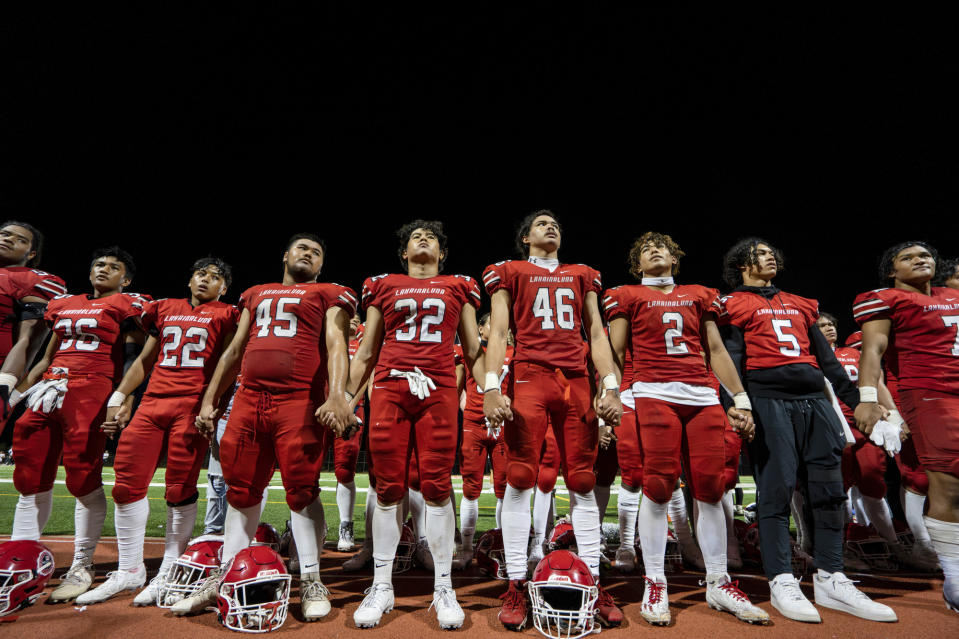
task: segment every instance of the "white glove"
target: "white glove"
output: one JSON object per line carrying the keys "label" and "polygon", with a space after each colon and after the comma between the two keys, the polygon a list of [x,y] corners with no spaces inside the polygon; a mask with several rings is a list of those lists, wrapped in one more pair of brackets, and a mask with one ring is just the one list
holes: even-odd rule
{"label": "white glove", "polygon": [[414,367],[414,371],[400,371],[396,369],[391,369],[390,377],[403,377],[407,379],[411,394],[422,400],[430,396],[430,390],[436,390],[436,386],[432,379],[423,373],[418,367]]}
{"label": "white glove", "polygon": [[[26,401],[29,409],[46,414],[62,407],[68,384],[68,380],[65,376],[55,379],[44,379],[39,382],[22,394],[18,401]],[[66,375],[68,369],[52,369],[53,373]]]}
{"label": "white glove", "polygon": [[879,420],[875,425],[869,439],[875,444],[885,449],[889,456],[893,457],[901,451],[901,426],[884,420]]}
{"label": "white glove", "polygon": [[501,427],[493,427],[489,421],[489,420],[484,418],[487,428],[488,437],[489,437],[495,440],[499,439],[501,431]]}

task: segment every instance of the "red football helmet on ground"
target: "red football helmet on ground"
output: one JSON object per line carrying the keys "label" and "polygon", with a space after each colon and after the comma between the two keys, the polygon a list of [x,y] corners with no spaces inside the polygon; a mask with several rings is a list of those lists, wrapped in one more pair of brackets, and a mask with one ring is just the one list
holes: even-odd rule
{"label": "red football helmet on ground", "polygon": [[413,566],[413,559],[417,544],[416,536],[409,521],[403,524],[393,564],[393,573],[402,573],[407,571]]}
{"label": "red football helmet on ground", "polygon": [[485,531],[480,537],[475,548],[475,554],[477,565],[482,573],[496,579],[507,579],[504,544],[501,529],[496,528]]}
{"label": "red football helmet on ground", "polygon": [[845,549],[856,558],[861,560],[874,570],[896,570],[898,566],[888,545],[878,533],[874,527],[855,523],[848,523],[846,530]]}
{"label": "red football helmet on ground", "polygon": [[527,585],[529,593],[534,626],[545,636],[555,639],[575,639],[595,631],[595,608],[598,597],[598,588],[587,565],[575,554],[566,550],[555,550],[540,561]]}
{"label": "red football helmet on ground", "polygon": [[28,540],[6,541],[0,545],[0,617],[6,616],[30,605],[40,596],[55,567],[52,553],[41,543]]}
{"label": "red football helmet on ground", "polygon": [[279,552],[280,544],[280,537],[276,529],[270,524],[262,521],[258,526],[253,541],[251,545],[262,545],[270,547],[273,550]]}
{"label": "red football helmet on ground", "polygon": [[169,608],[182,599],[193,596],[212,569],[219,567],[221,560],[223,543],[221,535],[205,535],[192,540],[183,553],[175,561],[166,579],[158,590],[157,599],[157,606],[163,608]]}
{"label": "red football helmet on ground", "polygon": [[563,549],[567,550],[576,548],[576,540],[574,530],[571,521],[565,517],[556,522],[548,537],[547,544],[547,550],[550,552]]}
{"label": "red football helmet on ground", "polygon": [[270,547],[259,545],[241,550],[226,567],[217,595],[218,617],[221,623],[230,629],[245,632],[267,632],[280,628],[286,620],[289,602],[291,578],[280,555]]}

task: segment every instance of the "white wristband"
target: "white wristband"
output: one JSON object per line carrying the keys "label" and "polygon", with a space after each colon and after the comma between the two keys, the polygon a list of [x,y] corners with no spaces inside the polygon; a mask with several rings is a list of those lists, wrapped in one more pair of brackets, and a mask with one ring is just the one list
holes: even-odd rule
{"label": "white wristband", "polygon": [[127,396],[115,390],[111,395],[106,406],[111,408],[116,407],[121,407]]}
{"label": "white wristband", "polygon": [[611,373],[602,378],[602,382],[603,388],[607,390],[619,390],[619,385],[616,380],[615,374]]}
{"label": "white wristband", "polygon": [[10,373],[0,373],[0,386],[5,386],[9,389],[13,389],[18,383],[18,377]]}
{"label": "white wristband", "polygon": [[747,393],[744,391],[734,395],[733,400],[735,408],[742,410],[746,410],[751,411],[752,407]]}
{"label": "white wristband", "polygon": [[859,386],[860,398],[860,402],[869,403],[878,403],[878,391],[876,386]]}
{"label": "white wristband", "polygon": [[493,390],[500,390],[500,380],[499,376],[495,373],[491,372],[487,372],[486,374],[483,392],[487,392]]}

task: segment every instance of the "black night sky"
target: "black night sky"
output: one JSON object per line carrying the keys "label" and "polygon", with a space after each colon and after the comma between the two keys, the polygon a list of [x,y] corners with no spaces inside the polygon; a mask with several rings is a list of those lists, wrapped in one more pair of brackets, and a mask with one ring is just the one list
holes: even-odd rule
{"label": "black night sky", "polygon": [[947,16],[862,14],[850,9],[815,9],[803,14],[739,8],[736,13],[660,13],[602,2],[563,6],[538,1],[504,8],[476,4],[473,13],[413,13],[407,5],[334,7],[312,3],[263,6],[232,2],[218,7],[77,3],[55,14],[28,2],[2,19],[6,71],[0,117],[3,162],[0,195],[5,217],[30,221],[49,235],[42,267],[65,277],[73,292],[85,291],[88,256],[96,246],[119,243],[135,255],[140,272],[132,289],[160,297],[185,295],[189,264],[198,256],[214,253],[235,264],[235,281],[227,302],[251,285],[278,279],[285,238],[301,229],[320,233],[330,245],[323,278],[359,287],[365,276],[398,269],[393,230],[414,217],[441,219],[448,227],[451,254],[446,271],[479,275],[486,264],[512,256],[513,224],[533,208],[551,207],[566,226],[561,258],[599,267],[608,286],[630,282],[624,262],[631,239],[650,229],[671,233],[687,252],[680,279],[720,287],[721,255],[741,235],[763,235],[786,251],[787,268],[777,283],[783,288],[821,300],[822,308],[841,316],[843,335],[852,328],[848,307],[855,293],[876,286],[875,264],[883,248],[902,239],[930,239],[946,256],[957,256],[956,51]]}

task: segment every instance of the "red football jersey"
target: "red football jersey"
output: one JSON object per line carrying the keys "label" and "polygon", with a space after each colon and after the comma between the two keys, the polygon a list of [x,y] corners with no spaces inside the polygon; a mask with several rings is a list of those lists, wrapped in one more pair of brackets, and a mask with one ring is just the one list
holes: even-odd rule
{"label": "red football jersey", "polygon": [[416,366],[439,386],[456,388],[456,380],[453,348],[462,308],[468,304],[478,309],[481,302],[481,293],[476,281],[464,275],[441,275],[426,279],[417,279],[404,274],[385,274],[369,278],[364,282],[361,300],[364,309],[374,306],[379,309],[383,317],[384,340],[379,354],[374,380],[381,381],[389,377],[391,369],[411,372]]}
{"label": "red football jersey", "polygon": [[[466,401],[463,413],[465,420],[482,423],[485,418],[483,407],[483,396],[482,389],[476,382],[462,355],[462,349],[457,345],[455,352],[457,365],[463,364],[465,371],[465,383]],[[503,393],[506,393],[510,382],[509,364],[513,357],[513,346],[507,346],[503,367],[500,376],[500,387]]]}
{"label": "red football jersey", "polygon": [[510,327],[514,334],[515,344],[514,361],[531,362],[577,374],[585,374],[587,369],[584,355],[582,315],[586,296],[588,292],[601,293],[602,287],[600,272],[582,264],[561,264],[553,271],[527,261],[505,261],[488,266],[483,275],[484,286],[491,296],[500,289],[508,290],[511,300]]}
{"label": "red football jersey", "polygon": [[248,341],[244,352],[241,370],[244,387],[255,391],[286,392],[312,389],[317,397],[323,394],[327,380],[327,367],[325,351],[325,316],[330,307],[340,306],[352,317],[356,309],[356,296],[351,289],[337,284],[327,283],[284,284],[272,283],[252,287],[241,294],[239,309],[249,309],[251,322]]}
{"label": "red football jersey", "polygon": [[215,368],[218,357],[225,345],[225,341],[236,329],[239,311],[235,306],[214,300],[194,308],[188,299],[162,299],[146,305],[141,318],[143,329],[158,338],[160,350],[145,394],[156,396],[191,396],[203,393]]}
{"label": "red football jersey", "polygon": [[[834,353],[838,361],[844,368],[849,378],[854,384],[858,381],[859,373],[859,367],[860,351],[854,348],[846,347],[839,347],[834,349]],[[847,420],[851,425],[855,425],[854,411],[847,406],[842,400],[839,400],[840,405]]]}
{"label": "red football jersey", "polygon": [[61,278],[41,271],[25,267],[0,268],[0,364],[5,359],[13,345],[15,323],[19,321],[17,303],[25,297],[37,297],[47,301],[58,295],[63,295],[67,293],[66,285]]}
{"label": "red football jersey", "polygon": [[51,362],[51,367],[65,367],[75,374],[95,374],[108,376],[118,383],[122,376],[123,368],[123,325],[127,320],[138,318],[148,300],[134,293],[118,293],[105,297],[93,298],[88,295],[67,295],[55,297],[48,305],[44,318],[59,338],[59,346]]}
{"label": "red football jersey", "polygon": [[784,365],[803,363],[819,368],[816,358],[810,351],[808,331],[818,318],[818,301],[779,291],[772,299],[746,291],[738,291],[721,299],[723,311],[719,321],[738,327],[745,333],[746,353],[746,370],[766,369]]}
{"label": "red football jersey", "polygon": [[853,307],[854,318],[860,325],[877,318],[889,319],[892,325],[885,359],[891,372],[898,380],[900,389],[933,390],[959,395],[959,291],[949,288],[933,287],[929,296],[920,293],[893,288],[880,289],[861,294],[855,299]]}
{"label": "red football jersey", "polygon": [[629,319],[631,330],[630,348],[633,368],[632,379],[636,382],[679,382],[706,387],[710,382],[705,362],[702,356],[704,327],[703,320],[707,315],[715,318],[722,310],[719,303],[718,291],[698,285],[676,285],[671,292],[667,293],[642,285],[630,285],[611,289],[604,294],[603,307],[607,320],[623,314]]}

